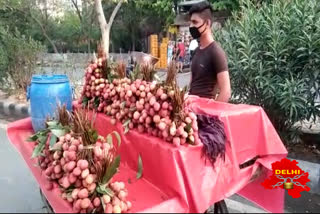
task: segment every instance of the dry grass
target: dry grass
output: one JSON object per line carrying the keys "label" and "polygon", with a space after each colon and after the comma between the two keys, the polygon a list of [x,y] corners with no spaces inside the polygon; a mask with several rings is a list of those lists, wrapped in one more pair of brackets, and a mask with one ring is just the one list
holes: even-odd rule
{"label": "dry grass", "polygon": [[173,87],[176,85],[177,70],[176,66],[176,62],[174,61],[172,61],[169,65],[168,67],[166,81],[165,80],[166,85],[170,87],[170,86]]}
{"label": "dry grass", "polygon": [[154,79],[156,72],[156,71],[153,65],[149,63],[145,63],[140,65],[140,69],[142,74],[143,80],[150,82],[152,82]]}

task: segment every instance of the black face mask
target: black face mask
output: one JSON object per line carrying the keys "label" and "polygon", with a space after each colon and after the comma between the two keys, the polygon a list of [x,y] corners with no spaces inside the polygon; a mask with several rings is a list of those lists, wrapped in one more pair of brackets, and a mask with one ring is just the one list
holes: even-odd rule
{"label": "black face mask", "polygon": [[206,29],[205,29],[201,32],[198,30],[206,23],[204,22],[201,26],[197,27],[190,27],[189,29],[191,36],[195,39],[196,39],[200,38],[202,34]]}

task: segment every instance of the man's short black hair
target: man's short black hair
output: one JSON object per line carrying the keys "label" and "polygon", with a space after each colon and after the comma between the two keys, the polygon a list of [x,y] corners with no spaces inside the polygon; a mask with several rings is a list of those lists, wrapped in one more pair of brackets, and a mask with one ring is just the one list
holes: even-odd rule
{"label": "man's short black hair", "polygon": [[208,18],[211,22],[212,25],[213,21],[213,9],[211,5],[208,1],[203,1],[198,3],[194,5],[193,5],[189,11],[190,18],[194,13],[199,13],[201,18],[205,20],[208,20]]}

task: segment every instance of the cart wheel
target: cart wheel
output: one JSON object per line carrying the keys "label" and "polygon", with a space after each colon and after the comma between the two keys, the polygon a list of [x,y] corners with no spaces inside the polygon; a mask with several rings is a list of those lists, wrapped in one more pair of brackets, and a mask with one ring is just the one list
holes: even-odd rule
{"label": "cart wheel", "polygon": [[43,202],[45,206],[42,208],[45,208],[47,211],[47,213],[54,213],[54,212],[51,206],[44,195],[41,189],[40,190],[40,195]]}
{"label": "cart wheel", "polygon": [[219,202],[217,202],[213,205],[207,210],[206,211],[205,213],[229,213],[227,207],[227,206],[224,200],[223,200]]}
{"label": "cart wheel", "polygon": [[224,200],[223,200],[219,202],[216,202],[214,205],[214,213],[229,213],[228,210],[227,206]]}

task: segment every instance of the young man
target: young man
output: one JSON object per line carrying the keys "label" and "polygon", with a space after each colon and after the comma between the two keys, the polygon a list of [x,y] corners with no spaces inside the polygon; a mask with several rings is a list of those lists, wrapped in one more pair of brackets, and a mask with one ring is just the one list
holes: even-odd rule
{"label": "young man", "polygon": [[191,36],[195,39],[199,39],[200,43],[199,47],[196,50],[192,59],[191,73],[192,72],[190,88],[190,94],[196,95],[202,97],[215,99],[217,101],[224,102],[228,102],[231,96],[231,88],[226,55],[218,43],[214,40],[211,28],[213,20],[212,9],[211,5],[206,1],[193,5],[189,12],[191,24],[190,25],[190,30]]}

